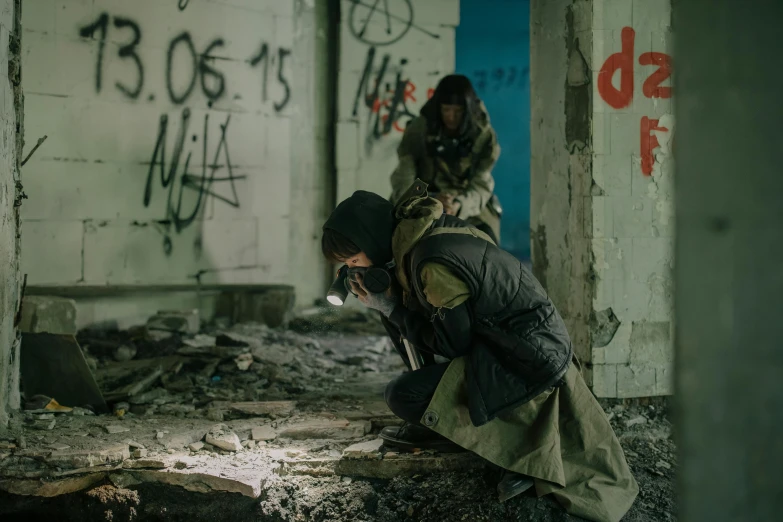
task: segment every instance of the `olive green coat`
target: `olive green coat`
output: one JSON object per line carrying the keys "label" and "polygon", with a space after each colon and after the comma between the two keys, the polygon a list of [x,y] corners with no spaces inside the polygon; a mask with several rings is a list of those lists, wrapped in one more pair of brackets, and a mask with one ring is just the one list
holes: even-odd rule
{"label": "olive green coat", "polygon": [[[540,495],[551,494],[571,514],[599,522],[619,521],[632,505],[638,493],[638,486],[630,471],[619,443],[603,411],[584,382],[577,362],[571,365],[565,377],[565,384],[544,393],[506,415],[499,417],[480,427],[475,427],[471,422],[468,408],[464,357],[453,360],[438,387],[421,422],[442,435],[500,467],[536,478],[536,493]],[[419,200],[412,204],[398,207],[397,218],[403,218],[394,233],[393,246],[398,278],[403,288],[405,300],[410,298],[409,282],[412,275],[405,272],[405,256],[427,232],[430,226],[442,213],[442,205],[435,199]],[[431,263],[424,266],[422,277],[428,302],[435,307],[452,308],[466,300],[467,286],[443,265]]]}
{"label": "olive green coat", "polygon": [[440,191],[454,194],[460,206],[456,216],[472,224],[485,223],[491,228],[496,237],[500,239],[500,218],[489,204],[495,185],[492,170],[500,154],[500,149],[486,109],[481,102],[480,109],[480,117],[470,132],[473,144],[470,154],[461,160],[458,166],[450,167],[442,160],[437,159],[427,152],[430,143],[435,137],[428,135],[428,125],[425,116],[419,116],[413,119],[406,128],[397,151],[399,163],[391,176],[392,193],[391,202],[397,204],[400,200],[402,195],[413,183],[417,177],[429,185],[437,186]]}

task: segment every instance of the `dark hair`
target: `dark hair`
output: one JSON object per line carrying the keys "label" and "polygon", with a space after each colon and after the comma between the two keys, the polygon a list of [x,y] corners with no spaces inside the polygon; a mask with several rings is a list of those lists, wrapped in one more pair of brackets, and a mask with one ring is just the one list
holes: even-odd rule
{"label": "dark hair", "polygon": [[480,101],[470,81],[466,76],[454,74],[448,75],[441,79],[436,88],[431,100],[434,106],[433,109],[436,113],[429,116],[436,116],[438,122],[440,122],[440,107],[443,105],[460,105],[465,109],[464,122],[463,128],[467,128],[471,121],[478,116]]}
{"label": "dark hair", "polygon": [[362,251],[355,243],[342,234],[332,229],[328,228],[324,229],[321,243],[322,253],[326,259],[335,262],[342,262],[358,254]]}

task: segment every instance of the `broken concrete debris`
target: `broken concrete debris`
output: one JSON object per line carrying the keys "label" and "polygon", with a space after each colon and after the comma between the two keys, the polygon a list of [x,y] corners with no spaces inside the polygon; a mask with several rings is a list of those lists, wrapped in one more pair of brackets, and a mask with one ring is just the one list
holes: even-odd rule
{"label": "broken concrete debris", "polygon": [[197,334],[200,329],[200,315],[198,309],[184,311],[160,311],[155,315],[149,319],[146,326],[148,330],[164,332],[188,334]]}
{"label": "broken concrete debris", "polygon": [[252,439],[256,441],[266,441],[273,440],[277,437],[277,433],[272,427],[268,426],[260,426],[254,427],[251,431]]}
{"label": "broken concrete debris", "polygon": [[207,433],[205,437],[205,442],[224,450],[231,451],[241,451],[242,445],[238,436],[226,426],[222,424],[219,424],[212,427]]}

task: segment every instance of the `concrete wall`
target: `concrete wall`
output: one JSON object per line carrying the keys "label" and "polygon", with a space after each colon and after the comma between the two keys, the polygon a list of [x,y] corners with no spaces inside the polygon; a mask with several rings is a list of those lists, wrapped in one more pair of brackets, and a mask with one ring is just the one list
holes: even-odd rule
{"label": "concrete wall", "polygon": [[3,0],[0,4],[0,101],[0,125],[2,138],[0,142],[0,430],[7,425],[9,411],[19,407],[19,347],[15,318],[19,308],[21,288],[19,277],[19,224],[18,203],[21,197],[20,171],[19,167],[22,143],[22,107],[19,41],[20,35],[19,28],[20,0]]}
{"label": "concrete wall", "polygon": [[428,0],[424,3],[405,0],[391,0],[379,3],[373,11],[373,2],[355,2],[343,0],[341,4],[337,141],[337,200],[341,201],[360,188],[388,196],[392,192],[389,178],[397,163],[396,150],[407,122],[419,113],[421,107],[431,95],[440,78],[453,72],[455,66],[454,29],[459,23],[459,0]]}
{"label": "concrete wall", "polygon": [[672,106],[670,0],[595,0],[593,4],[593,49],[590,67],[594,89],[592,148],[593,152],[592,229],[590,233],[596,284],[593,306],[598,317],[606,318],[611,310],[619,324],[612,340],[593,338],[594,391],[602,397],[629,397],[672,394],[673,328],[672,314],[673,220],[672,180],[673,168],[671,141],[675,130]]}
{"label": "concrete wall", "polygon": [[[673,227],[672,182],[673,160],[670,143],[675,129],[671,105],[670,0],[579,0],[571,2],[534,3],[533,72],[533,180],[534,266],[569,323],[578,354],[591,363],[593,390],[600,397],[627,397],[672,394],[672,245]],[[549,93],[552,85],[563,85],[563,92]],[[558,63],[557,73],[548,69]]]}
{"label": "concrete wall", "polygon": [[323,221],[329,200],[328,141],[328,105],[325,101],[326,0],[316,2],[268,0],[136,0],[132,2],[66,0],[59,2],[30,2],[24,13],[25,38],[23,58],[26,69],[24,84],[28,97],[26,115],[28,142],[46,134],[49,138],[25,168],[28,201],[23,210],[23,268],[33,285],[131,285],[214,283],[295,283],[300,301],[307,304],[323,292],[325,270],[317,250],[316,223]]}

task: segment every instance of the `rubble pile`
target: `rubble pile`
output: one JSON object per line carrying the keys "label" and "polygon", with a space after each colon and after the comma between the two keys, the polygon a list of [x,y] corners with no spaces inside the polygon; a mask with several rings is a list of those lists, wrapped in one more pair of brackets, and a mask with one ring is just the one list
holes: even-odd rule
{"label": "rubble pile", "polygon": [[[355,380],[364,372],[380,373],[379,362],[386,366],[392,352],[387,337],[363,337],[360,342],[336,332],[313,338],[288,330],[271,329],[261,324],[244,324],[222,329],[208,329],[201,333],[189,318],[180,314],[157,314],[144,327],[125,331],[104,332],[84,331],[79,333],[78,340],[106,400],[121,417],[122,412],[138,415],[160,414],[191,417],[205,416],[217,421],[253,413],[227,406],[231,403],[287,400],[310,394],[340,393],[345,382]],[[394,355],[390,364],[396,368]]]}
{"label": "rubble pile", "polygon": [[[494,498],[495,469],[471,453],[397,452],[384,447],[376,435],[381,428],[400,423],[383,402],[383,387],[405,368],[375,317],[348,310],[337,312],[314,309],[293,320],[288,330],[256,324],[199,326],[198,315],[190,312],[157,312],[145,325],[125,331],[87,330],[78,333],[79,346],[110,410],[99,415],[87,404],[61,404],[58,398],[41,395],[26,398],[23,411],[15,414],[9,430],[0,432],[0,520],[27,520],[56,511],[62,520],[84,520],[83,506],[94,506],[103,518],[110,512],[114,520],[160,520],[161,512],[173,520],[355,520],[380,521],[504,520],[525,512],[535,522],[570,520],[552,500],[526,495],[501,505]],[[625,404],[619,401],[602,403],[620,439],[642,491],[627,521],[673,520],[674,449],[664,404]]]}

